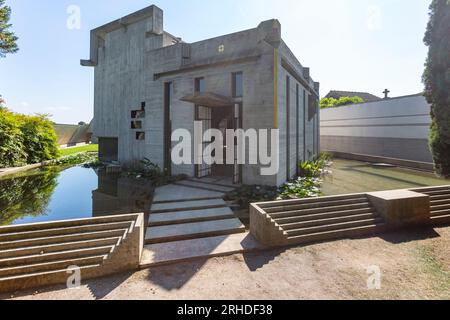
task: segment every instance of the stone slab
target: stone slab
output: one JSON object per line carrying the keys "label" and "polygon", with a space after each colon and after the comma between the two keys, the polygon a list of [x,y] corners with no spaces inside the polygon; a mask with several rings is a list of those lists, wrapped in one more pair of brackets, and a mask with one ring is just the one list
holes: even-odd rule
{"label": "stone slab", "polygon": [[244,225],[236,218],[231,219],[219,220],[212,221],[193,223],[189,223],[165,226],[155,227],[148,227],[145,238],[147,242],[147,240],[154,241],[160,239],[164,241],[170,240],[170,238],[181,237],[187,237],[209,233],[221,232],[234,231],[241,229],[244,231],[245,229]]}
{"label": "stone slab", "polygon": [[208,189],[213,190],[219,192],[223,192],[227,193],[232,191],[236,189],[232,187],[228,187],[217,185],[200,182],[186,180],[184,181],[177,182],[177,185],[181,185],[186,186],[192,188],[197,188]]}
{"label": "stone slab", "polygon": [[224,197],[224,193],[192,188],[176,185],[168,185],[156,189],[154,196],[154,203],[162,202],[177,201],[182,201],[192,199],[219,198]]}
{"label": "stone slab", "polygon": [[177,202],[165,203],[153,204],[150,211],[162,211],[171,210],[176,211],[193,209],[205,207],[209,207],[226,206],[226,202],[222,199],[213,199],[209,200],[199,200],[191,201]]}
{"label": "stone slab", "polygon": [[187,221],[191,219],[208,219],[217,218],[219,221],[221,217],[229,216],[227,217],[234,217],[233,211],[228,207],[223,207],[221,208],[217,208],[197,210],[181,211],[177,212],[156,214],[151,214],[149,218],[149,224],[166,223],[173,223],[179,221]]}
{"label": "stone slab", "polygon": [[426,223],[430,219],[431,211],[430,196],[412,191],[408,190],[393,190],[389,191],[385,191],[369,193],[367,194],[368,198],[377,211],[386,221],[388,225],[400,227],[405,225]]}
{"label": "stone slab", "polygon": [[173,263],[177,263],[194,259],[208,258],[228,255],[263,249],[263,247],[248,233],[242,233],[230,235],[188,240],[158,244],[148,245],[144,247],[143,255],[141,261],[141,268]]}

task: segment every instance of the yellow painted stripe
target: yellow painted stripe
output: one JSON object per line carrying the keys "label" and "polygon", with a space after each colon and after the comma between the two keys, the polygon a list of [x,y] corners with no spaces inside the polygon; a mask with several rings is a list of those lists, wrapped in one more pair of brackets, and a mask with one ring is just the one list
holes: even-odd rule
{"label": "yellow painted stripe", "polygon": [[278,49],[274,47],[274,129],[278,129]]}

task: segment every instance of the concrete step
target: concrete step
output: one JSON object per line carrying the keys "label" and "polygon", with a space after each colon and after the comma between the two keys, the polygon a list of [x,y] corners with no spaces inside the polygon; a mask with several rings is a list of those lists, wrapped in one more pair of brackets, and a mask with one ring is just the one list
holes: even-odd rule
{"label": "concrete step", "polygon": [[77,266],[79,267],[89,265],[102,265],[104,261],[107,257],[105,254],[100,256],[96,256],[79,258],[66,260],[56,261],[41,263],[4,268],[0,268],[0,277],[2,278],[20,275],[24,275],[49,271],[61,270],[70,266]]}
{"label": "concrete step", "polygon": [[[5,277],[0,277],[0,287],[3,288],[8,282],[21,280],[22,279],[28,279],[27,282],[32,282],[34,279],[38,284],[42,278],[50,275],[53,277],[57,277],[59,276],[63,278],[67,278],[69,274],[67,272],[67,268],[62,269],[41,272],[22,274],[24,275],[17,275]],[[99,264],[95,264],[93,265],[79,266],[81,273],[85,270],[98,268],[102,266]]]}
{"label": "concrete step", "polygon": [[191,201],[179,202],[173,202],[169,203],[153,204],[151,208],[151,214],[174,212],[178,211],[195,210],[207,209],[214,208],[225,207],[227,206],[226,202],[222,199],[214,199],[210,200]]}
{"label": "concrete step", "polygon": [[0,268],[12,267],[16,266],[27,265],[63,260],[67,260],[77,258],[82,258],[86,257],[104,255],[108,255],[112,253],[116,246],[104,246],[102,247],[98,247],[81,249],[61,251],[61,252],[39,254],[12,258],[2,259],[0,261]]}
{"label": "concrete step", "polygon": [[339,206],[358,204],[364,203],[368,203],[367,198],[356,198],[354,199],[335,200],[331,201],[320,201],[311,203],[303,204],[290,205],[286,205],[265,209],[265,212],[270,213],[284,212],[289,211],[293,211],[309,209],[323,208]]}
{"label": "concrete step", "polygon": [[433,212],[434,211],[440,211],[450,209],[450,202],[449,204],[437,205],[436,205],[433,203],[431,207],[431,211]]}
{"label": "concrete step", "polygon": [[304,235],[318,233],[330,231],[336,231],[336,230],[352,228],[365,226],[372,225],[376,225],[380,223],[383,223],[383,219],[379,218],[373,218],[369,219],[339,223],[313,227],[302,228],[290,230],[285,230],[289,237]]}
{"label": "concrete step", "polygon": [[102,231],[117,229],[124,229],[129,228],[133,224],[128,221],[123,222],[118,222],[97,224],[74,226],[68,227],[47,229],[41,230],[25,231],[21,231],[12,233],[8,233],[0,234],[0,242],[7,241],[38,238],[45,237],[84,233]]}
{"label": "concrete step", "polygon": [[282,218],[275,218],[274,220],[279,224],[286,224],[300,222],[313,220],[318,219],[327,219],[331,218],[347,216],[365,214],[374,212],[374,208],[366,208],[362,209],[358,209],[354,210],[342,211],[322,213],[310,215],[303,215],[293,216]]}
{"label": "concrete step", "polygon": [[450,196],[448,199],[434,200],[431,201],[431,205],[433,206],[440,205],[450,204]]}
{"label": "concrete step", "polygon": [[51,229],[64,228],[76,226],[81,226],[88,225],[109,223],[116,222],[131,222],[135,221],[136,215],[116,215],[114,216],[107,216],[103,217],[72,220],[67,220],[52,222],[39,223],[20,225],[4,226],[0,227],[0,234],[29,231],[44,230]]}
{"label": "concrete step", "polygon": [[180,211],[171,213],[151,214],[149,217],[149,226],[158,226],[174,224],[178,224],[198,222],[208,221],[215,220],[221,220],[225,219],[234,218],[233,211],[228,207],[220,207],[222,208],[217,208],[197,210]]}
{"label": "concrete step", "polygon": [[450,209],[446,209],[444,210],[436,210],[431,212],[431,215],[432,217],[441,216],[445,215],[450,214]]}
{"label": "concrete step", "polygon": [[450,199],[450,192],[448,193],[438,195],[434,195],[430,196],[430,200],[432,201],[439,200],[443,200]]}
{"label": "concrete step", "polygon": [[[215,200],[224,198],[223,197],[213,196],[209,196],[211,197],[200,197],[196,198],[194,197],[187,199],[166,200],[162,201],[153,201],[152,204],[159,204],[176,203],[180,203],[194,201]],[[222,195],[225,196],[225,194]]]}
{"label": "concrete step", "polygon": [[104,246],[116,246],[120,245],[121,241],[121,237],[111,237],[113,238],[98,239],[82,241],[77,241],[73,242],[52,244],[40,246],[26,247],[15,249],[4,250],[0,251],[0,259],[12,258],[19,257],[42,254],[53,253],[70,250],[83,249],[99,247]]}
{"label": "concrete step", "polygon": [[431,223],[434,225],[446,224],[450,224],[450,211],[446,211],[448,212],[446,214],[442,213],[440,213],[437,215],[433,215],[431,218]]}
{"label": "concrete step", "polygon": [[[333,201],[346,200],[359,199],[359,200],[363,199],[363,200],[367,201],[367,196],[364,194],[353,194],[349,195],[334,196],[324,197],[316,197],[301,199],[288,200],[271,202],[259,203],[259,206],[265,210],[269,208],[284,206],[288,206],[310,204],[321,203]],[[284,204],[280,205],[281,201]]]}
{"label": "concrete step", "polygon": [[448,194],[450,193],[450,188],[444,188],[435,190],[424,191],[426,192],[420,192],[431,196],[432,196]]}
{"label": "concrete step", "polygon": [[190,178],[186,180],[188,181],[197,182],[215,186],[219,186],[233,188],[237,188],[241,186],[240,184],[233,184],[231,181],[227,182],[222,179],[208,178]]}
{"label": "concrete step", "polygon": [[260,244],[248,233],[241,233],[229,235],[219,236],[188,240],[148,245],[145,245],[141,261],[141,268],[146,268],[156,266],[189,261],[196,259],[201,259],[229,255],[261,249]]}
{"label": "concrete step", "polygon": [[238,219],[234,218],[233,219],[217,220],[213,221],[192,223],[173,225],[147,228],[145,239],[146,244],[150,244],[175,241],[186,240],[203,237],[210,237],[245,232],[245,227]]}
{"label": "concrete step", "polygon": [[364,203],[348,205],[338,206],[327,207],[323,207],[312,209],[297,210],[280,212],[276,213],[269,214],[274,218],[282,218],[295,216],[310,215],[318,214],[323,213],[328,213],[346,211],[362,209],[371,209],[373,210],[369,202],[364,202]]}
{"label": "concrete step", "polygon": [[175,185],[177,185],[196,189],[200,189],[205,190],[219,192],[227,193],[232,191],[236,189],[235,188],[226,186],[222,186],[209,184],[201,182],[197,182],[188,180],[183,180],[185,181],[180,181],[175,183]]}
{"label": "concrete step", "polygon": [[129,230],[127,229],[117,229],[115,230],[110,230],[95,232],[54,236],[39,238],[28,239],[8,241],[0,242],[0,250],[18,249],[26,247],[39,246],[54,244],[60,244],[72,242],[98,239],[116,237],[124,237],[128,234]]}
{"label": "concrete step", "polygon": [[293,236],[289,237],[288,241],[291,245],[311,243],[318,242],[340,239],[365,236],[372,235],[386,231],[387,227],[384,223],[380,223],[374,224],[350,228],[345,228],[337,230],[313,233],[305,235]]}
{"label": "concrete step", "polygon": [[308,221],[291,223],[287,224],[280,224],[281,228],[286,231],[313,227],[331,225],[349,222],[354,222],[365,221],[378,218],[377,214],[373,213],[369,213],[357,215],[353,215],[337,217],[325,219],[316,219]]}

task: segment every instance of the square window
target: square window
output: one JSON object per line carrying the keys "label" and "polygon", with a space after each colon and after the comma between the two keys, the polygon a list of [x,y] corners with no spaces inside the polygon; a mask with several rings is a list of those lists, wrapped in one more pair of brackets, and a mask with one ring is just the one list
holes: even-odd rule
{"label": "square window", "polygon": [[141,141],[145,140],[145,132],[136,132],[136,140],[140,140]]}
{"label": "square window", "polygon": [[132,121],[131,124],[131,129],[142,129],[142,121]]}

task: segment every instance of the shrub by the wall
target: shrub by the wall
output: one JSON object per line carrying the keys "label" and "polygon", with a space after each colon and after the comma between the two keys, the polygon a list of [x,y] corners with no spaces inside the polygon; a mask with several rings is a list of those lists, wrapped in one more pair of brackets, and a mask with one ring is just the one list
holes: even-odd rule
{"label": "shrub by the wall", "polygon": [[27,164],[37,163],[47,160],[55,159],[59,154],[56,135],[52,122],[46,116],[42,115],[31,116],[27,116],[11,112],[5,108],[0,108],[0,168],[21,166]]}

